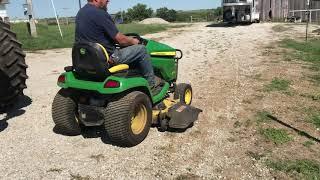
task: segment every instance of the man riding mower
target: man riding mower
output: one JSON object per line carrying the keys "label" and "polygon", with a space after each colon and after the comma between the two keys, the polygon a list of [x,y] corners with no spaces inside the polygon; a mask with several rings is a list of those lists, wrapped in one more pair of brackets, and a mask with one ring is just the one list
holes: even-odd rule
{"label": "man riding mower", "polygon": [[59,76],[58,80],[58,84],[62,89],[59,91],[54,99],[52,107],[52,116],[57,128],[61,134],[70,135],[80,135],[82,127],[89,126],[103,126],[107,137],[115,144],[120,146],[129,147],[134,146],[142,142],[146,137],[150,129],[151,125],[158,128],[163,131],[168,128],[179,129],[187,129],[197,118],[201,110],[190,106],[192,99],[192,87],[188,84],[176,84],[178,67],[178,60],[182,58],[182,52],[165,45],[151,40],[143,39],[138,36],[145,45],[152,58],[153,67],[157,76],[165,81],[159,94],[153,95],[146,79],[135,69],[130,69],[128,65],[122,64],[111,67],[106,63],[109,56],[103,47],[96,43],[79,43],[74,45],[73,50],[73,66],[65,68],[66,72]]}
{"label": "man riding mower", "polygon": [[[116,145],[126,147],[132,147],[142,142],[146,137],[151,127],[158,127],[162,132],[169,128],[176,129],[185,129],[191,126],[198,117],[201,110],[190,106],[192,99],[192,87],[188,84],[176,84],[178,71],[178,62],[182,57],[182,51],[173,48],[167,45],[150,40],[142,38],[137,34],[128,34],[130,42],[126,48],[119,46],[115,49],[108,44],[111,42],[105,41],[107,44],[98,43],[87,39],[94,30],[87,31],[87,25],[97,19],[91,19],[83,25],[80,20],[83,12],[89,13],[92,16],[99,19],[99,15],[104,16],[104,12],[95,10],[93,6],[84,6],[77,16],[76,40],[78,35],[79,36],[73,48],[72,55],[72,66],[64,68],[66,72],[60,75],[58,79],[58,84],[61,88],[54,99],[52,107],[52,117],[56,125],[56,129],[59,133],[67,135],[77,135],[81,134],[81,130],[86,127],[103,127],[102,137],[105,137]],[[145,53],[142,57],[151,57],[148,59],[131,61],[131,54],[125,51],[132,46],[136,42],[140,43],[137,47],[144,49]],[[105,28],[106,33],[118,41],[116,36],[118,36],[117,30],[113,27],[114,31],[107,29],[113,24],[107,23],[109,26]],[[152,79],[154,80],[154,75],[163,82],[158,85],[158,90],[154,90]],[[106,0],[88,0],[92,2],[106,2]],[[126,54],[128,56],[121,55],[117,56],[116,51]],[[139,66],[136,62],[144,64]],[[104,27],[97,27],[98,30]],[[147,66],[147,69],[140,69]],[[120,45],[126,44],[119,42]],[[112,52],[111,56],[108,52]],[[84,29],[81,29],[82,24]],[[120,62],[127,62],[123,64]]]}

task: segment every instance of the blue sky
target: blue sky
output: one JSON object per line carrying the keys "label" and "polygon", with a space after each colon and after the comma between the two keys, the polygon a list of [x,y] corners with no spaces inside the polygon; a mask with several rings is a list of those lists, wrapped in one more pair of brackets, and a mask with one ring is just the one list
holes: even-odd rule
{"label": "blue sky", "polygon": [[[125,10],[137,4],[137,3],[141,3],[145,4],[154,9],[161,7],[167,7],[171,9],[182,10],[206,9],[213,8],[220,6],[220,0],[190,0],[192,1],[184,0],[111,0],[111,2],[109,5],[109,12],[112,13],[119,11],[120,9]],[[57,13],[61,16],[74,16],[78,10],[79,6],[78,0],[53,0],[57,10]],[[33,0],[34,11],[37,18],[49,17],[53,17],[54,13],[52,9],[51,2],[50,0]],[[24,4],[27,0],[10,0],[11,4],[7,6],[8,13],[11,19],[17,17],[21,18],[24,17],[22,4]],[[85,0],[81,0],[83,6],[87,1]]]}

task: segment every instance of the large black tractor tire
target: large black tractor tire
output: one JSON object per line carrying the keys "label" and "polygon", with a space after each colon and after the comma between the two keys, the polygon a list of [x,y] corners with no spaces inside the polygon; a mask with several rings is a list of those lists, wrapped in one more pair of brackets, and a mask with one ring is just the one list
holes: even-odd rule
{"label": "large black tractor tire", "polygon": [[227,9],[229,10],[225,10],[223,14],[223,18],[224,22],[233,22],[235,18],[232,14],[232,13],[231,9]]}
{"label": "large black tractor tire", "polygon": [[77,105],[75,101],[71,98],[71,92],[65,89],[61,89],[56,95],[53,102],[52,107],[52,117],[55,124],[56,125],[55,130],[58,134],[59,133],[63,135],[72,136],[80,135],[81,131],[81,129],[77,119]]}
{"label": "large black tractor tire", "polygon": [[0,20],[0,110],[10,105],[21,95],[23,95],[23,89],[27,88],[26,84],[26,80],[28,77],[26,73],[27,66],[25,62],[25,54],[22,49],[22,44],[17,41],[16,34],[10,30],[10,24],[5,23]]}
{"label": "large black tractor tire", "polygon": [[192,93],[192,88],[190,84],[182,83],[181,84],[177,84],[175,88],[174,97],[174,99],[179,99],[181,103],[188,104],[186,105],[191,105],[192,101],[193,91]]}
{"label": "large black tractor tire", "polygon": [[151,126],[152,120],[152,106],[149,97],[145,94],[141,92],[135,91],[120,98],[114,100],[109,103],[105,111],[105,123],[104,125],[107,136],[112,143],[118,146],[125,147],[132,147],[137,145],[141,143],[147,136],[149,132]]}

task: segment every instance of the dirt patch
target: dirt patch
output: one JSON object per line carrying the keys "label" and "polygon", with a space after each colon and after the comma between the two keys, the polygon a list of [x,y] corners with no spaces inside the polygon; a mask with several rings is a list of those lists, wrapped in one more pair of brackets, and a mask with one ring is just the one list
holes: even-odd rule
{"label": "dirt patch", "polygon": [[159,18],[148,18],[146,19],[145,19],[139,22],[141,24],[169,24],[169,22],[164,20],[165,19]]}

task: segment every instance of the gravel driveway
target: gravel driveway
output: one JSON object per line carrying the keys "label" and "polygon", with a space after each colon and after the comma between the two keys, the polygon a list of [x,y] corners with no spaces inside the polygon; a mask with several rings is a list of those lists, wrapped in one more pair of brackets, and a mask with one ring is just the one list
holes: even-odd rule
{"label": "gravel driveway", "polygon": [[221,179],[272,179],[268,169],[258,163],[254,163],[250,157],[244,153],[253,146],[253,137],[247,137],[247,141],[239,143],[232,141],[233,135],[231,130],[242,108],[241,104],[244,98],[252,93],[248,77],[254,75],[260,68],[256,65],[263,60],[257,50],[261,45],[268,44],[273,38],[270,24],[255,24],[247,26],[223,27],[206,27],[210,24],[200,23],[189,26],[146,36],[183,50],[186,57],[180,61],[179,82],[191,82],[194,92],[194,98],[193,105],[204,110],[195,126],[183,133],[160,132],[152,128],[144,143],[132,148],[122,148],[103,143],[100,138],[69,137],[60,135],[53,132],[54,125],[51,116],[51,104],[58,89],[56,82],[58,75],[63,71],[63,67],[71,64],[71,49],[59,49],[27,53],[28,74],[30,77],[28,81],[28,88],[25,92],[27,97],[19,104],[22,108],[8,113],[0,115],[0,145],[1,149],[0,160],[0,179],[7,179]]}

